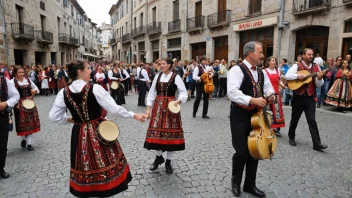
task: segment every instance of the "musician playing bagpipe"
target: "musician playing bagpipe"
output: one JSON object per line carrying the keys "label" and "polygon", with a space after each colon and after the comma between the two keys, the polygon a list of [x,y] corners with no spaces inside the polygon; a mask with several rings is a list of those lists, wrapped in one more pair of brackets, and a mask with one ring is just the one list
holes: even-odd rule
{"label": "musician playing bagpipe", "polygon": [[257,65],[259,65],[263,56],[263,48],[261,43],[257,42],[250,42],[244,45],[244,53],[245,59],[241,65],[232,67],[228,74],[227,89],[227,93],[232,102],[230,117],[230,121],[233,147],[235,148],[236,152],[233,156],[232,173],[232,189],[235,196],[239,197],[241,192],[240,188],[244,169],[246,165],[246,175],[243,190],[257,197],[265,197],[265,193],[258,189],[255,184],[258,165],[258,160],[254,159],[249,152],[248,141],[249,135],[252,130],[251,121],[252,116],[257,113],[259,108],[265,107],[268,101],[273,101],[275,97],[269,97],[267,100],[262,97],[274,94],[275,93],[270,81],[270,80]]}
{"label": "musician playing bagpipe", "polygon": [[18,66],[14,68],[15,79],[14,77],[13,81],[20,95],[20,99],[18,103],[14,108],[14,112],[17,135],[22,137],[21,146],[23,148],[27,147],[29,151],[34,150],[32,146],[32,134],[40,131],[40,122],[39,115],[37,109],[33,100],[33,96],[39,93],[39,89],[37,87],[34,82],[31,81],[28,77],[24,77],[24,70],[22,66]]}

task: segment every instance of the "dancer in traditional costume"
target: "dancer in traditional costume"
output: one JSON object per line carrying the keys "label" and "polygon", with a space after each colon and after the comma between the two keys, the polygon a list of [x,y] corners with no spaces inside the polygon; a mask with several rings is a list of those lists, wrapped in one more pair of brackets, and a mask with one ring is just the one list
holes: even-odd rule
{"label": "dancer in traditional costume", "polygon": [[9,114],[10,112],[8,107],[12,108],[13,107],[17,104],[20,98],[20,96],[12,81],[8,79],[5,75],[4,65],[0,63],[0,178],[5,179],[10,177],[10,175],[4,170],[6,162],[7,150],[8,141],[9,133]]}
{"label": "dancer in traditional costume", "polygon": [[34,95],[38,94],[39,90],[35,84],[28,77],[24,77],[24,71],[23,67],[15,67],[14,70],[15,77],[13,81],[20,95],[20,99],[18,103],[14,109],[15,123],[17,135],[22,137],[21,146],[23,148],[27,147],[29,151],[33,151],[32,142],[32,134],[36,133],[40,131],[40,121],[38,112],[36,106],[32,109],[27,109],[23,106],[22,101],[28,99],[32,100]]}
{"label": "dancer in traditional costume", "polygon": [[276,58],[275,58],[271,56],[267,58],[265,67],[264,71],[264,75],[266,75],[270,81],[274,89],[276,97],[276,99],[275,103],[270,104],[270,109],[273,115],[273,122],[271,126],[271,128],[275,129],[275,132],[278,137],[281,137],[280,129],[281,127],[285,127],[285,121],[282,106],[282,100],[281,95],[279,90],[280,84],[283,88],[284,87],[286,86],[281,82],[280,77],[280,73],[276,67],[277,63]]}
{"label": "dancer in traditional costume", "polygon": [[41,88],[44,95],[48,96],[50,95],[49,86],[49,80],[48,80],[49,78],[47,70],[47,67],[42,68],[39,74],[41,82]]}
{"label": "dancer in traditional costume", "polygon": [[119,70],[122,77],[122,82],[124,86],[124,92],[126,97],[128,95],[129,85],[130,77],[129,73],[124,69],[126,68],[124,68],[122,63],[119,63]]}
{"label": "dancer in traditional costume", "polygon": [[[173,173],[171,162],[174,151],[185,150],[185,144],[184,135],[182,127],[181,115],[180,113],[174,114],[168,108],[169,102],[176,100],[175,95],[176,91],[178,91],[178,99],[175,104],[185,103],[188,97],[186,88],[180,76],[175,73],[171,72],[172,60],[166,59],[161,61],[161,66],[162,72],[156,75],[147,98],[147,116],[151,116],[150,122],[144,146],[147,150],[156,150],[156,157],[154,161],[150,166],[150,170],[154,171],[165,161],[162,155],[162,151],[167,151],[167,159],[165,165],[166,172],[169,174]],[[150,113],[151,106],[152,108]]]}
{"label": "dancer in traditional costume", "polygon": [[[98,125],[106,119],[101,115],[103,108],[112,114],[127,118],[132,118],[144,122],[145,115],[128,112],[125,108],[117,105],[113,99],[106,90],[99,85],[89,83],[91,71],[88,67],[88,63],[82,60],[76,60],[68,65],[68,70],[69,76],[73,81],[71,85],[60,91],[49,114],[50,120],[61,124],[69,122],[74,124],[71,135],[71,151],[70,192],[77,197],[109,197],[128,189],[128,184],[132,178],[129,166],[118,141],[108,144],[102,143],[97,137],[96,132]],[[68,118],[66,114],[66,108],[70,111],[72,118]]]}
{"label": "dancer in traditional costume", "polygon": [[106,82],[105,84],[105,79],[106,77],[104,73],[103,72],[103,68],[100,66],[98,66],[97,71],[95,75],[96,80],[97,84],[101,85],[107,92],[108,90],[108,88]]}
{"label": "dancer in traditional costume", "polygon": [[340,111],[345,112],[343,111],[351,107],[352,107],[352,90],[351,83],[350,79],[352,79],[352,73],[347,60],[343,60],[342,63],[342,68],[338,70],[337,74],[336,75],[336,79],[329,91],[326,99],[325,102],[331,105],[338,107]]}
{"label": "dancer in traditional costume", "polygon": [[[124,89],[121,89],[122,84],[121,86],[120,84],[116,90],[110,88],[110,93],[112,97],[118,105],[126,104],[125,101],[124,93]],[[108,72],[108,76],[110,81],[110,86],[113,81],[117,81],[119,84],[122,80],[122,76],[120,71],[118,67],[118,63],[114,63],[113,66],[113,68]]]}

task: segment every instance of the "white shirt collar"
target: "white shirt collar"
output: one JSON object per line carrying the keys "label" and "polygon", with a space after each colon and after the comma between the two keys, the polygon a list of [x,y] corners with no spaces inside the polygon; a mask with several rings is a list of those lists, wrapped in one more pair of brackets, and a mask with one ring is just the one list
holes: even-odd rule
{"label": "white shirt collar", "polygon": [[244,59],[243,62],[248,68],[249,69],[251,69],[252,65],[247,61]]}

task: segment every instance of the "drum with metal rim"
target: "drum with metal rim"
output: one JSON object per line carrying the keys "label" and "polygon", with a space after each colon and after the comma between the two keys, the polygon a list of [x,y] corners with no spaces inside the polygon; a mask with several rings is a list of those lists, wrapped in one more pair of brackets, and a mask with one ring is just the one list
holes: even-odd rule
{"label": "drum with metal rim", "polygon": [[171,101],[170,103],[169,101],[168,108],[171,113],[177,114],[180,112],[181,108],[181,107],[178,103],[175,107],[175,102],[177,101]]}
{"label": "drum with metal rim", "polygon": [[110,86],[111,89],[116,90],[117,90],[119,86],[119,82],[115,81],[112,81],[112,82]]}
{"label": "drum with metal rim", "polygon": [[35,102],[33,100],[29,99],[24,99],[23,101],[22,99],[21,105],[22,103],[22,108],[27,111],[32,111],[35,107]]}
{"label": "drum with metal rim", "polygon": [[120,132],[118,127],[114,122],[107,120],[106,121],[102,121],[98,126],[97,131],[97,137],[100,142],[104,144],[109,144],[115,142],[119,136]]}

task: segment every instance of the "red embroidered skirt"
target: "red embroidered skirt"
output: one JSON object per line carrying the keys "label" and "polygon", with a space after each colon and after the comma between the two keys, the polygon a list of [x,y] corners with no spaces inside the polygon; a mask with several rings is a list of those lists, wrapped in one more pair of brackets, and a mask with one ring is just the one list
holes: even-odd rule
{"label": "red embroidered skirt", "polygon": [[26,136],[40,131],[40,121],[38,112],[36,107],[34,107],[34,109],[30,111],[26,110],[22,107],[22,100],[27,99],[22,97],[19,101],[18,105],[15,106],[14,109],[15,122],[16,130],[18,136]]}
{"label": "red embroidered skirt", "polygon": [[175,100],[174,96],[170,97],[166,97],[158,95],[155,100],[152,110],[149,127],[147,133],[146,139],[144,144],[144,148],[151,150],[174,151],[185,150],[185,144],[184,133],[183,133],[181,117],[180,113],[176,114],[169,111],[168,106],[169,102]]}
{"label": "red embroidered skirt", "polygon": [[270,104],[270,110],[272,111],[273,115],[273,122],[271,126],[271,128],[278,128],[285,127],[285,122],[283,110],[282,105],[282,99],[280,94],[279,94],[275,96],[277,96],[277,100],[274,104]]}
{"label": "red embroidered skirt", "polygon": [[[50,78],[48,79],[49,83],[49,89],[55,89],[56,87],[56,79],[55,78]],[[51,79],[51,81],[49,80]]]}
{"label": "red embroidered skirt", "polygon": [[119,193],[128,189],[128,184],[132,179],[129,166],[118,141],[112,144],[103,144],[97,139],[96,132],[99,123],[105,119],[100,118],[98,119],[87,123],[79,124],[75,124],[72,130],[71,145],[71,159],[70,182],[70,192],[77,197],[109,197]]}

